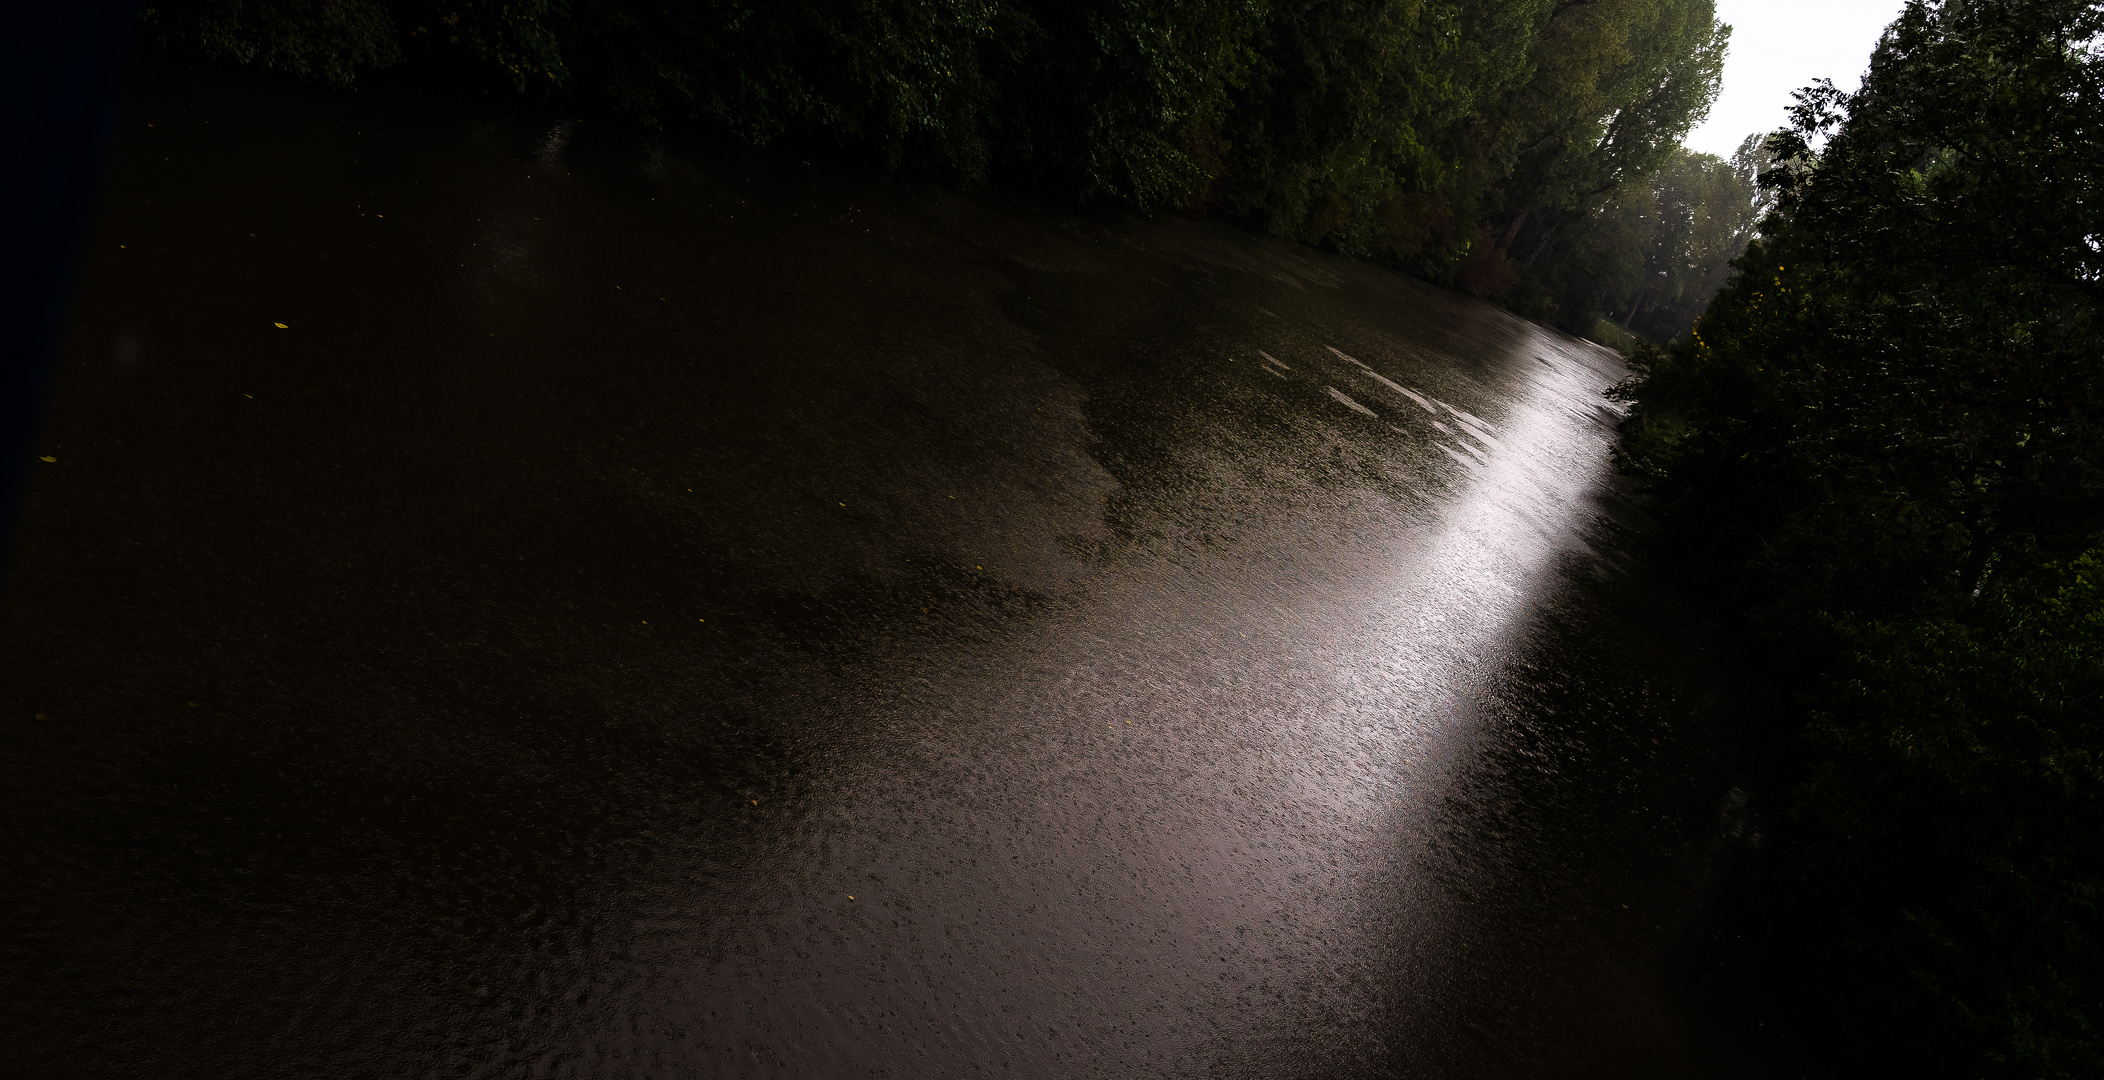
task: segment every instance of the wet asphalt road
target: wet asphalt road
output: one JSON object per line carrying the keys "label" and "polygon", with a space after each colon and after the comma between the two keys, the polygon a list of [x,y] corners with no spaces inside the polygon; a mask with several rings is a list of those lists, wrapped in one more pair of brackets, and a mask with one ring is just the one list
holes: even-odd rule
{"label": "wet asphalt road", "polygon": [[1614,354],[1394,274],[1204,221],[1073,211],[725,149],[669,148],[598,123],[459,97],[331,93],[155,61],[125,125],[6,594],[0,673],[7,731],[6,1075],[176,1078],[429,1076],[1612,1077],[1768,1075],[1755,1026],[1704,962],[1703,933],[1748,839],[1734,807],[1729,679],[1627,557],[1634,520],[1612,484]]}

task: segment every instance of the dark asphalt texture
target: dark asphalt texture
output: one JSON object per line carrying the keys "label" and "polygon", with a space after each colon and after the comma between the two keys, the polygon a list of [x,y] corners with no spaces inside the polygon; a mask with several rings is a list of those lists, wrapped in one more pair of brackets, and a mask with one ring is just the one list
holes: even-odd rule
{"label": "dark asphalt texture", "polygon": [[1630,556],[1639,522],[1612,476],[1614,353],[1387,271],[1203,220],[1059,207],[668,137],[465,93],[328,92],[160,59],[149,63],[125,123],[26,506],[0,628],[8,936],[0,1074],[35,1077],[1722,1077],[1771,1075],[1760,1027],[1705,958],[1718,907],[1753,845],[1734,786],[1734,677]]}

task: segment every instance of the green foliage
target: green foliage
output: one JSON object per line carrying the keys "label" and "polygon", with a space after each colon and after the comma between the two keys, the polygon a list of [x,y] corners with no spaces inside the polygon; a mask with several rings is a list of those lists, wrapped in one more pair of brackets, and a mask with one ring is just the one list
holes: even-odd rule
{"label": "green foliage", "polygon": [[795,4],[761,4],[716,0],[694,3],[602,0],[573,9],[573,65],[617,107],[647,123],[693,115],[721,124],[760,144],[805,131],[826,134],[842,142],[870,147],[895,166],[912,153],[972,180],[985,176],[1000,118],[995,109],[1000,86],[1033,47],[1038,31],[1026,16],[989,0],[939,0],[930,4],[887,0],[827,0]]}
{"label": "green foliage", "polygon": [[1531,283],[1553,292],[1560,310],[1608,312],[1629,330],[1666,342],[1686,333],[1733,272],[1731,264],[1745,251],[1764,208],[1755,178],[1764,158],[1761,136],[1751,136],[1729,161],[1681,149],[1646,182],[1622,184],[1613,198]]}
{"label": "green foliage", "polygon": [[395,27],[384,4],[373,0],[182,0],[147,5],[144,17],[164,35],[191,45],[208,56],[285,72],[339,86],[350,86],[358,70],[389,66],[402,58]]}
{"label": "green foliage", "polygon": [[1729,30],[1715,22],[1713,4],[1696,0],[1602,0],[1592,3],[1555,5],[1537,37],[1531,72],[1503,88],[1498,104],[1485,111],[1479,130],[1493,137],[1476,143],[1496,174],[1509,172],[1506,212],[1532,211],[1550,218],[1537,226],[1545,231],[1567,216],[1594,206],[1623,182],[1649,176],[1673,154],[1688,129],[1705,116],[1718,88]]}
{"label": "green foliage", "polygon": [[534,86],[561,87],[569,80],[559,35],[568,25],[568,7],[560,0],[469,0],[398,2],[393,5],[402,24],[415,26],[408,35],[413,43],[427,45],[440,40],[465,52],[481,64],[508,72],[515,88],[522,91]]}
{"label": "green foliage", "polygon": [[2090,1077],[2104,1071],[2104,941],[2098,904],[2104,897],[2104,548],[2093,548],[2067,564],[2043,564],[2022,577],[1996,576],[1963,613],[1895,621],[1836,618],[1825,630],[1838,648],[1838,663],[1810,698],[1809,769],[1796,797],[1800,843],[1792,870],[1814,898],[1814,933],[1841,946],[1852,962],[1837,990],[1857,1039],[1886,1041],[1932,1074],[1954,1057],[2003,1075]]}
{"label": "green foliage", "polygon": [[[1566,283],[1582,276],[1555,266],[1620,188],[1655,173],[1715,94],[1728,29],[1715,22],[1712,0],[816,0],[789,4],[714,0],[161,0],[149,18],[166,36],[217,55],[347,84],[357,70],[392,63],[408,48],[502,72],[517,88],[592,94],[647,124],[694,116],[758,141],[822,138],[873,152],[890,166],[936,167],[970,184],[1000,173],[1056,191],[1227,214],[1277,234],[1390,263],[1488,295],[1533,275]],[[1539,311],[1588,325],[1597,297],[1536,285]]]}
{"label": "green foliage", "polygon": [[1916,0],[1887,32],[1856,95],[1818,86],[1800,95],[1794,128],[1771,139],[1763,183],[1777,201],[1730,283],[1675,349],[1646,351],[1624,447],[1631,466],[1656,478],[1663,508],[1692,565],[1751,617],[1795,671],[1811,717],[1796,753],[1801,835],[1792,862],[1817,940],[1856,960],[1835,991],[1892,1055],[1919,1048],[1923,1070],[2022,1076],[2096,1075],[2104,1065],[2104,956],[2099,956],[2097,717],[2104,714],[2098,670],[2097,538],[2104,533],[2104,365],[2098,352],[2104,74],[2095,45],[2104,14],[2087,0]]}
{"label": "green foliage", "polygon": [[1466,120],[1466,89],[1456,68],[1454,5],[1408,0],[1354,4],[1314,0],[1277,0],[1256,39],[1257,67],[1237,94],[1226,137],[1231,147],[1218,193],[1223,209],[1270,231],[1363,254],[1386,250],[1412,257],[1428,247],[1440,251],[1454,243],[1453,193],[1440,189],[1454,169],[1431,140]]}
{"label": "green foliage", "polygon": [[1507,222],[1498,254],[1509,261],[1519,252],[1520,310],[1576,330],[1590,324],[1598,307],[1572,286],[1583,276],[1568,265],[1599,244],[1588,235],[1619,188],[1644,182],[1673,158],[1686,131],[1705,116],[1718,88],[1729,28],[1716,23],[1711,3],[1625,0],[1619,3],[1560,5],[1544,32],[1543,60],[1529,79],[1514,84],[1489,114],[1499,120],[1477,144],[1486,155],[1476,167],[1488,174],[1507,173],[1486,217]]}
{"label": "green foliage", "polygon": [[[1933,611],[1966,599],[1992,558],[2021,562],[2041,551],[2068,557],[2104,526],[2100,493],[2096,319],[2101,261],[2092,237],[2104,234],[2094,187],[2104,150],[2093,134],[2100,102],[2096,57],[2076,44],[2093,14],[2073,0],[1910,8],[1876,55],[1865,89],[1848,102],[1827,91],[1807,95],[1798,132],[1777,138],[1778,160],[1811,161],[1806,141],[1824,128],[1841,127],[1813,168],[1766,173],[1782,200],[1727,288],[1641,398],[1639,411],[1681,414],[1693,433],[1672,447],[1632,444],[1631,452],[1673,466],[1673,497],[1723,545],[1761,533],[1763,544],[1716,550],[1719,571],[1774,579],[1764,587],[1803,608],[1816,602],[1869,611],[1892,598]],[[2026,34],[2007,24],[1965,33],[1986,10],[2036,21],[2061,18],[2070,28]],[[1707,491],[1729,491],[1737,510],[1708,502]]]}
{"label": "green foliage", "polygon": [[1275,0],[1256,40],[1256,70],[1237,96],[1224,134],[1232,148],[1217,193],[1223,208],[1270,231],[1353,254],[1377,256],[1488,295],[1512,286],[1556,238],[1580,234],[1620,185],[1645,178],[1670,158],[1684,132],[1704,115],[1717,88],[1728,29],[1715,22],[1711,0],[1609,0],[1580,4],[1530,0],[1371,0]]}

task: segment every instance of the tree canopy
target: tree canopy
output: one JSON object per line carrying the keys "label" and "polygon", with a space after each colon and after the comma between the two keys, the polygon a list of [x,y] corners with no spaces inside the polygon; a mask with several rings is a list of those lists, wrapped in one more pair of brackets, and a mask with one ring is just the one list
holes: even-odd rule
{"label": "tree canopy", "polygon": [[1779,726],[1796,825],[1786,867],[1805,939],[1839,959],[1832,1004],[1883,1058],[1931,1075],[2096,1076],[2104,1065],[2104,569],[2104,372],[2097,324],[2104,293],[2104,131],[2104,7],[2091,0],[1913,0],[1886,34],[1857,93],[1818,86],[1801,93],[1792,128],[1770,139],[1761,184],[1776,202],[1731,280],[1679,347],[1649,354],[1626,435],[1630,463],[1653,478],[1683,554],[1768,640],[1797,698]]}
{"label": "tree canopy", "polygon": [[[1686,334],[1733,271],[1732,264],[1745,250],[1772,199],[1757,187],[1756,177],[1767,157],[1763,136],[1749,136],[1730,160],[1678,148],[1650,177],[1619,185],[1611,197],[1558,236],[1545,237],[1546,254],[1507,299],[1523,309],[1599,314],[1620,324],[1621,330],[1666,343]],[[1612,328],[1600,327],[1593,332],[1604,340],[1613,336]]]}
{"label": "tree canopy", "polygon": [[966,185],[1002,176],[1056,192],[1227,215],[1265,230],[1357,256],[1375,258],[1482,294],[1521,297],[1531,313],[1586,331],[1597,314],[1577,289],[1514,286],[1532,277],[1557,278],[1551,265],[1625,185],[1641,184],[1669,161],[1716,94],[1728,32],[1705,0],[820,0],[783,5],[721,0],[154,0],[147,17],[163,38],[218,56],[347,86],[363,71],[423,55],[475,66],[520,88],[595,97],[644,123],[696,117],[762,143],[787,137],[831,139],[894,165],[944,171]]}

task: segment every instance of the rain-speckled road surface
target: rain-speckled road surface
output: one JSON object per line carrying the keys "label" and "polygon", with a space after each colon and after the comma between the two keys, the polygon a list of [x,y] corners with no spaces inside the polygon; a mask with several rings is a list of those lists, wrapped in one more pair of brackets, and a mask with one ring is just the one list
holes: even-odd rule
{"label": "rain-speckled road surface", "polygon": [[1699,945],[1740,847],[1724,676],[1634,568],[1612,472],[1614,354],[1392,273],[1203,221],[1071,211],[729,150],[665,148],[597,123],[441,95],[343,95],[164,63],[147,71],[123,133],[7,590],[0,674],[6,729],[6,1074],[11,1077],[1616,1077],[1757,1075],[1764,1052]]}

